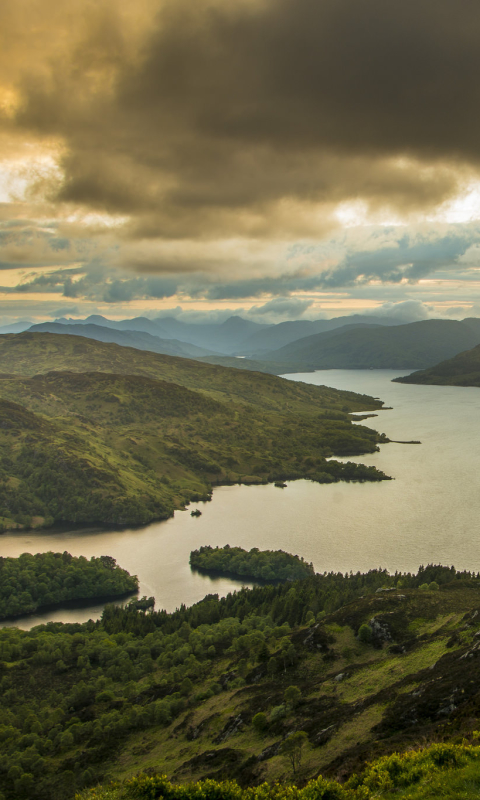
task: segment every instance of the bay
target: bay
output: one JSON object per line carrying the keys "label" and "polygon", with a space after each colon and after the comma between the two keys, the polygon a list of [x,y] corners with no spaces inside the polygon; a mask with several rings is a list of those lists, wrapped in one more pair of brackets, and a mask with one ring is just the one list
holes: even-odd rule
{"label": "bay", "polygon": [[[0,537],[0,552],[5,556],[17,556],[24,552],[68,551],[75,555],[95,556],[107,554],[115,557],[120,565],[140,578],[140,594],[155,595],[158,607],[171,611],[183,603],[190,605],[209,593],[225,594],[240,587],[243,583],[222,578],[213,579],[190,572],[188,561],[190,551],[204,544],[283,549],[312,561],[317,571],[363,571],[378,567],[394,570],[417,570],[420,564],[439,563],[480,571],[480,499],[477,477],[480,472],[480,439],[477,434],[480,411],[480,389],[392,384],[392,378],[409,372],[382,370],[330,370],[286,376],[290,379],[378,396],[391,408],[363,422],[395,440],[421,440],[421,445],[389,443],[381,446],[380,452],[349,460],[375,465],[395,479],[387,482],[320,485],[305,481],[289,482],[287,489],[265,486],[233,486],[216,488],[211,503],[192,504],[186,511],[178,511],[172,519],[137,529],[101,531],[87,530],[39,533],[11,533]],[[81,609],[65,609],[16,620],[14,624],[25,629],[48,620],[81,621],[100,616],[102,604]],[[198,506],[203,516],[191,518],[190,511]]]}

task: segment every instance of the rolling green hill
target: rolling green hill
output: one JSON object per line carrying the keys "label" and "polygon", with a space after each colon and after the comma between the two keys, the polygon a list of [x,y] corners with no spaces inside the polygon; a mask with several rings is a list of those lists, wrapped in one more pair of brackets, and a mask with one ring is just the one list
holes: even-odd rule
{"label": "rolling green hill", "polygon": [[254,405],[266,410],[276,410],[280,412],[316,414],[323,406],[340,410],[345,407],[352,411],[381,407],[372,398],[351,392],[344,392],[326,387],[318,387],[298,382],[293,383],[267,374],[245,370],[233,370],[228,367],[148,352],[111,343],[102,343],[87,338],[56,334],[24,332],[20,334],[0,335],[0,373],[31,376],[51,371],[96,372],[137,375],[174,382],[185,387],[203,392],[224,401],[239,401]]}
{"label": "rolling green hill", "polygon": [[[258,483],[281,479],[308,478],[322,483],[340,480],[383,480],[386,476],[370,467],[327,460],[331,455],[357,455],[374,451],[383,437],[363,426],[351,424],[348,411],[382,407],[379,401],[352,393],[290,382],[273,376],[229,369],[64,335],[26,333],[0,337],[0,364],[4,374],[0,376],[0,522],[4,527],[52,525],[52,523],[142,524],[167,517],[191,500],[209,499],[213,485],[235,483]],[[42,372],[52,365],[63,371]],[[8,370],[22,371],[24,376],[8,374]]]}
{"label": "rolling green hill", "polygon": [[423,368],[428,367],[443,359],[452,357],[463,350],[480,344],[480,328],[461,322],[448,320],[427,320],[418,322],[389,327],[385,326],[347,326],[339,331],[330,331],[301,339],[269,353],[268,360],[294,362],[312,369],[362,369],[369,368],[388,369]]}
{"label": "rolling green hill", "polygon": [[394,379],[395,382],[415,384],[447,385],[458,386],[475,386],[480,387],[480,346],[477,346],[472,349],[458,354],[454,358],[446,360],[428,369],[415,372],[410,375]]}

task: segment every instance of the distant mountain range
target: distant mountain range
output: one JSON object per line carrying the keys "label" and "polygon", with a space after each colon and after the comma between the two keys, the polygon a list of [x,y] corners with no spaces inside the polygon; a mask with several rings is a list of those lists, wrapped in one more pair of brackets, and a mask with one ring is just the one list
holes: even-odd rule
{"label": "distant mountain range", "polygon": [[92,315],[84,320],[77,320],[61,318],[54,321],[64,325],[92,325],[123,331],[137,331],[142,332],[165,339],[174,339],[180,342],[192,344],[209,352],[226,355],[234,354],[245,340],[254,334],[270,326],[256,323],[234,315],[221,323],[185,323],[173,317],[164,317],[153,320],[143,317],[139,317],[127,320],[113,321],[99,315]]}
{"label": "distant mountain range", "polygon": [[241,354],[250,357],[264,356],[266,351],[276,350],[293,342],[313,335],[335,330],[345,326],[362,325],[397,326],[401,324],[408,324],[411,320],[401,320],[377,316],[356,314],[349,316],[343,316],[327,320],[321,319],[312,321],[300,320],[283,322],[254,333],[243,344]]}
{"label": "distant mountain range", "polygon": [[[31,326],[30,331],[69,334],[157,353],[188,358],[240,369],[278,374],[326,369],[365,369],[370,368],[411,369],[425,369],[480,344],[480,319],[468,318],[462,321],[433,319],[416,322],[399,321],[386,317],[354,315],[327,320],[300,320],[272,325],[259,324],[234,315],[221,323],[185,323],[170,316],[151,320],[145,317],[113,321],[99,315],[93,315],[83,320],[61,318],[55,321]],[[0,333],[16,332],[24,323],[19,323],[4,329],[0,328]]]}

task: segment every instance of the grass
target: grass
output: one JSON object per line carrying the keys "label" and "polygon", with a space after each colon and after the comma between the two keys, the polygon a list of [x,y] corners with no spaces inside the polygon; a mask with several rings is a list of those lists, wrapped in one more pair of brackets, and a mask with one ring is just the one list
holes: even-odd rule
{"label": "grass", "polygon": [[351,703],[361,699],[365,699],[393,685],[407,676],[431,666],[447,651],[445,639],[441,639],[422,646],[410,653],[398,656],[388,655],[381,650],[382,657],[380,661],[373,664],[369,664],[362,669],[355,672],[353,680],[344,680],[338,686],[337,694],[342,701]]}

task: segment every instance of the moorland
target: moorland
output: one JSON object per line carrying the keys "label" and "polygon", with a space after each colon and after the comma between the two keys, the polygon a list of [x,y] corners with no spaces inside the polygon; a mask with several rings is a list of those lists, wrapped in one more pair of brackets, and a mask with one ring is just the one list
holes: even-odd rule
{"label": "moorland", "polygon": [[0,336],[0,522],[4,528],[49,526],[55,523],[119,525],[144,524],[156,519],[164,519],[190,501],[210,498],[213,485],[305,478],[320,482],[344,480],[383,480],[388,477],[373,467],[330,460],[331,456],[354,456],[374,452],[386,437],[367,427],[352,423],[349,412],[382,408],[382,402],[363,395],[288,381],[272,375],[231,369],[67,335],[30,332]]}

